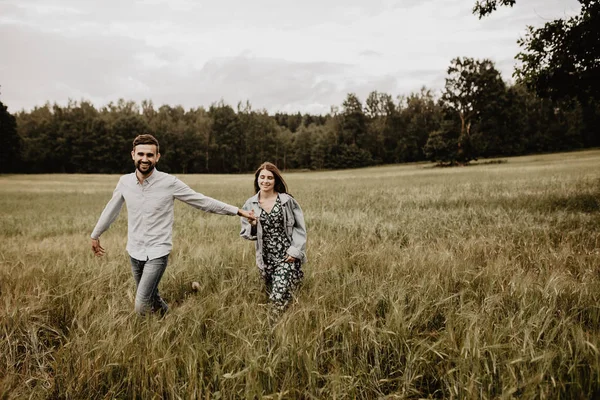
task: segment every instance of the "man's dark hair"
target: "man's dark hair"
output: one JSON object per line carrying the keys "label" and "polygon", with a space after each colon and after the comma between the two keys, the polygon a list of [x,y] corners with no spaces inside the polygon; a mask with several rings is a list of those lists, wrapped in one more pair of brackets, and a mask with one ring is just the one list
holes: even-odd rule
{"label": "man's dark hair", "polygon": [[159,152],[159,143],[157,139],[152,135],[148,134],[141,134],[143,135],[138,135],[133,141],[133,148],[134,150],[137,145],[156,145],[157,151],[158,154]]}

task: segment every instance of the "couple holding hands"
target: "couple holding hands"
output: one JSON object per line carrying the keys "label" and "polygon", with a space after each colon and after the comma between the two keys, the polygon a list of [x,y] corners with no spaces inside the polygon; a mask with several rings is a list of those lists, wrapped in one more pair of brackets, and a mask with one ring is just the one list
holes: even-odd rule
{"label": "couple holding hands", "polygon": [[174,220],[174,199],[179,200],[203,211],[225,215],[237,215],[241,217],[241,237],[255,241],[257,266],[262,276],[269,299],[276,312],[283,312],[292,298],[293,293],[303,278],[302,265],[306,260],[306,229],[302,211],[298,203],[288,192],[288,188],[277,167],[273,163],[265,162],[255,171],[254,186],[255,195],[249,198],[241,209],[196,192],[176,177],[159,171],[155,168],[160,156],[158,140],[153,135],[144,134],[136,137],[133,142],[132,158],[135,166],[135,172],[121,176],[111,199],[105,207],[91,235],[93,252],[97,256],[104,255],[104,249],[100,244],[100,235],[107,230],[119,214],[123,204],[127,203],[128,221],[128,239],[126,249],[129,255],[134,279],[136,283],[135,311],[142,315],[151,312],[167,313],[169,307],[159,294],[158,285],[167,266],[169,255],[172,249],[172,231]]}

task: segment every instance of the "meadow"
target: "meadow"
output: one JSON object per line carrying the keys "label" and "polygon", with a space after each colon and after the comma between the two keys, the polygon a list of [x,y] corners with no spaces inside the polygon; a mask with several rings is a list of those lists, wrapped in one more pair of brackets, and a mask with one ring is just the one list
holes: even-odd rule
{"label": "meadow", "polygon": [[[100,240],[108,253],[102,258],[93,257],[89,236],[116,183],[117,175],[0,175],[0,399],[193,399],[198,398],[405,399],[428,398],[484,399],[529,399],[592,398],[600,395],[600,150],[511,158],[453,168],[436,168],[427,163],[387,166],[354,170],[283,173],[304,211],[308,230],[308,264],[304,265],[305,280],[292,307],[278,320],[271,320],[254,259],[254,244],[239,238],[239,218],[204,213],[177,202],[173,251],[159,290],[172,309],[164,318],[135,316],[133,309],[134,285],[126,252],[126,209]],[[252,193],[252,174],[238,175],[184,175],[179,178],[201,193],[240,206]],[[192,280],[201,283],[198,292],[191,291]]]}

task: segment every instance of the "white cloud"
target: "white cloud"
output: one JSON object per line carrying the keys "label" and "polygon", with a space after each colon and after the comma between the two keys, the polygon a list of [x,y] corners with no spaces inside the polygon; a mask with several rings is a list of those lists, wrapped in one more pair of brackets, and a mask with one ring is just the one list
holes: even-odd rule
{"label": "white cloud", "polygon": [[207,106],[222,99],[233,105],[248,99],[255,107],[275,111],[329,112],[331,106],[340,105],[348,92],[355,92],[363,101],[372,90],[398,95],[408,94],[424,85],[439,91],[451,59],[460,56],[493,59],[506,80],[510,78],[518,48],[517,39],[524,34],[527,24],[540,25],[553,18],[575,14],[579,8],[576,0],[518,0],[515,8],[503,8],[481,20],[471,13],[475,0],[354,0],[305,1],[274,0],[203,2],[188,0],[54,0],[3,0],[0,4],[0,71],[1,99],[13,111],[42,104],[46,101],[64,103],[70,98],[86,98],[100,105],[122,98],[138,101],[149,97],[156,104],[180,104],[186,107]]}

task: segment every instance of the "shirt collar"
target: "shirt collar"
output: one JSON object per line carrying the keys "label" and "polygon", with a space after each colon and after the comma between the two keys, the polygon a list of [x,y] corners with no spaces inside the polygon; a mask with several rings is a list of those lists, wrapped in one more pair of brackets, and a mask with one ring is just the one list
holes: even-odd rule
{"label": "shirt collar", "polygon": [[146,180],[149,183],[147,184],[151,184],[157,179],[157,175],[159,174],[159,171],[155,167],[152,173]]}
{"label": "shirt collar", "polygon": [[[155,167],[152,174],[144,180],[144,185],[151,185],[157,178],[158,173],[159,171]],[[137,172],[135,172],[133,173],[136,184],[138,184],[139,186],[140,183],[137,177]]]}

